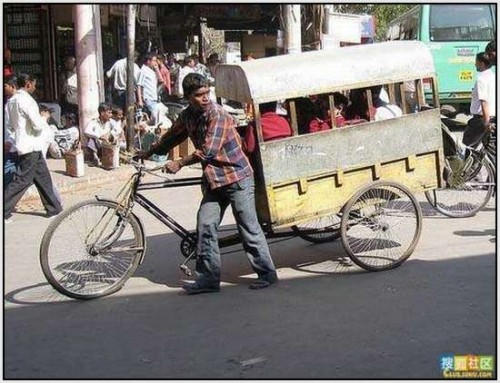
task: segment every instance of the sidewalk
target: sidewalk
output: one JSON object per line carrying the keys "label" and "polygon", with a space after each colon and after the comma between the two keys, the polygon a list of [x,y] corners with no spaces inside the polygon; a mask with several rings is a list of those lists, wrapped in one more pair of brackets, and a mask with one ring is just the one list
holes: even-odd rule
{"label": "sidewalk", "polygon": [[[106,170],[102,168],[89,166],[85,163],[85,176],[77,178],[66,174],[65,159],[47,159],[48,168],[51,172],[52,179],[62,197],[69,195],[74,192],[89,189],[93,189],[97,191],[102,186],[113,183],[121,184],[129,178],[136,169],[131,165],[121,164],[119,168],[111,170]],[[39,194],[35,186],[33,184],[27,191],[16,207],[17,211],[43,210],[43,206],[41,202]],[[200,166],[193,166],[182,170],[177,174],[182,177],[195,176],[201,176],[201,170]],[[151,167],[157,166],[158,162],[146,161],[146,166]]]}

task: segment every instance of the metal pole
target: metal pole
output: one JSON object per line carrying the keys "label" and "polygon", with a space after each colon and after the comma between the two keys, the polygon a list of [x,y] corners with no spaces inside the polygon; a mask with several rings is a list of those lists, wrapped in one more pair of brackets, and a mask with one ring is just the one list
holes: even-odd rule
{"label": "metal pole", "polygon": [[135,35],[136,5],[129,4],[127,7],[127,44],[128,48],[127,55],[127,89],[126,106],[127,128],[126,134],[127,146],[127,151],[132,151],[134,147],[135,126],[134,115],[135,111],[134,104],[135,96],[134,98],[135,84],[134,70],[135,54]]}
{"label": "metal pole", "polygon": [[96,44],[97,72],[97,79],[99,86],[99,102],[101,103],[105,101],[105,95],[104,91],[105,89],[104,76],[103,59],[102,42],[101,25],[101,21],[100,4],[93,4],[94,19],[94,23]]}
{"label": "metal pole", "polygon": [[285,4],[283,8],[285,27],[285,53],[291,54],[300,53],[301,51],[301,4]]}

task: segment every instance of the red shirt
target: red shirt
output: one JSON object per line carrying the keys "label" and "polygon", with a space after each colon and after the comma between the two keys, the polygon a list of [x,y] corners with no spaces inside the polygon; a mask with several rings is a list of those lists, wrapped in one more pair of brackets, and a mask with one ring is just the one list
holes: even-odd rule
{"label": "red shirt", "polygon": [[309,133],[313,133],[327,130],[331,129],[331,127],[328,122],[315,117],[309,123]]}
{"label": "red shirt", "polygon": [[9,76],[14,75],[14,72],[11,65],[7,64],[5,64],[3,70],[3,76],[5,77]]}
{"label": "red shirt", "polygon": [[171,89],[171,79],[170,72],[166,66],[162,64],[160,66],[159,64],[159,69],[162,79],[161,77],[160,81],[167,90],[169,95],[172,94]]}
{"label": "red shirt", "polygon": [[[264,142],[292,136],[292,130],[287,120],[274,112],[264,112],[261,117],[261,123]],[[255,125],[252,121],[248,126],[248,130],[244,140],[244,148],[247,153],[253,153],[256,145],[255,132]]]}

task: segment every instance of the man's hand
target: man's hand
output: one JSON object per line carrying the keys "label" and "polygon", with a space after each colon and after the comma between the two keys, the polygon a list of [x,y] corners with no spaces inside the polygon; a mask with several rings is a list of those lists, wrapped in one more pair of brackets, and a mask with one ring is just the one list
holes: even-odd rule
{"label": "man's hand", "polygon": [[170,161],[166,163],[164,167],[164,171],[168,173],[173,174],[177,173],[182,167],[182,166],[179,160],[174,160],[176,161]]}

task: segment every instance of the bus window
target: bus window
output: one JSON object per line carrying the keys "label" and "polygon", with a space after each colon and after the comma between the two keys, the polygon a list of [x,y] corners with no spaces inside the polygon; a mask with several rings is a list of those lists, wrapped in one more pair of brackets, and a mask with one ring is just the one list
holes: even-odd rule
{"label": "bus window", "polygon": [[494,28],[492,16],[489,5],[485,4],[440,4],[436,6],[431,4],[430,13],[430,21],[429,25],[430,31],[430,40],[435,42],[454,41],[478,41],[491,40],[494,36]]}

